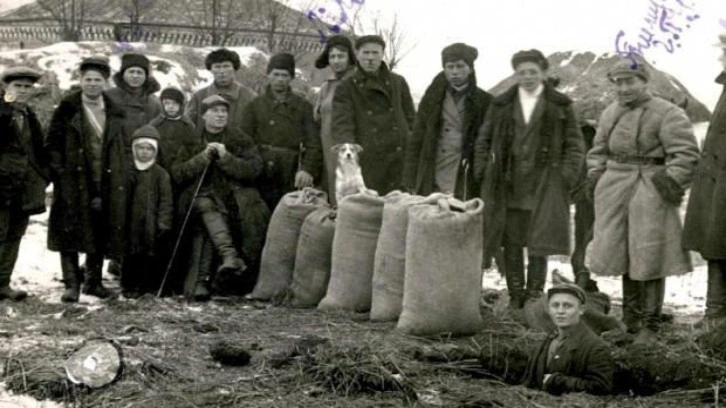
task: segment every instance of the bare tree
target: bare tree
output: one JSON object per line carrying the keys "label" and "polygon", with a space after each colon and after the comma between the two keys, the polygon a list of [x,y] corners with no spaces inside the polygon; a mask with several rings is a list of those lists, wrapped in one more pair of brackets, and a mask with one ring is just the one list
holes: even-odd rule
{"label": "bare tree", "polygon": [[160,2],[159,7],[179,9],[183,11],[180,22],[189,25],[210,36],[212,45],[223,46],[235,35],[237,29],[241,28],[247,15],[247,10],[251,0],[154,0],[131,0],[135,2],[153,1]]}
{"label": "bare tree", "polygon": [[154,7],[154,0],[129,0],[123,5],[124,12],[128,16],[130,25],[130,33],[129,38],[133,41],[137,41],[141,39],[143,32],[140,23],[143,16],[145,14]]}
{"label": "bare tree", "polygon": [[79,41],[81,30],[84,26],[87,9],[86,6],[86,0],[37,0],[37,4],[57,21],[61,27],[61,39],[64,41]]}
{"label": "bare tree", "polygon": [[391,70],[398,66],[403,59],[415,48],[416,44],[409,41],[408,33],[401,24],[397,13],[394,13],[390,23],[386,24],[380,17],[380,11],[369,17],[362,12],[360,7],[354,15],[350,23],[350,29],[354,37],[368,33],[374,33],[382,37],[386,44],[384,52],[384,60]]}

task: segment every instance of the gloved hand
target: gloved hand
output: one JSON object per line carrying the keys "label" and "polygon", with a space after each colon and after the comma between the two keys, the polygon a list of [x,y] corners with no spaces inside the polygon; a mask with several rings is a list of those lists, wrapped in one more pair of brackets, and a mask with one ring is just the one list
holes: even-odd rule
{"label": "gloved hand", "polygon": [[92,210],[96,212],[101,212],[102,210],[102,200],[100,197],[96,197],[91,200],[90,206],[91,210]]}
{"label": "gloved hand", "polygon": [[664,200],[671,205],[679,206],[682,202],[685,192],[684,190],[674,179],[667,175],[665,168],[655,173],[652,178],[653,183],[655,188]]}

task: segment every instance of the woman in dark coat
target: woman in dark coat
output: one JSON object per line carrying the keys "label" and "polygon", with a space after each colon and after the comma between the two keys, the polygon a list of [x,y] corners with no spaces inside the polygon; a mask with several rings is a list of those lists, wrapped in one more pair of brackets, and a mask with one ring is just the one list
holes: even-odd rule
{"label": "woman in dark coat", "polygon": [[726,34],[721,34],[721,47],[724,53],[721,58],[724,68],[716,80],[723,90],[712,116],[704,143],[700,163],[696,171],[685,218],[683,234],[683,245],[685,249],[699,252],[708,262],[708,282],[704,322],[718,323],[726,320],[726,212],[723,207],[726,202],[726,173],[722,170],[726,168]]}
{"label": "woman in dark coat", "polygon": [[[458,42],[447,47],[442,52],[442,62],[445,70],[436,76],[424,95],[419,106],[417,118],[412,135],[407,144],[404,166],[403,185],[415,194],[428,195],[436,191],[449,190],[444,192],[453,193],[456,197],[464,200],[479,196],[479,189],[473,174],[473,153],[477,132],[483,121],[492,98],[490,94],[477,87],[476,78],[473,64],[478,55],[477,49]],[[448,186],[439,185],[437,179],[451,181]],[[460,68],[467,70],[468,74],[463,76],[456,70]]]}
{"label": "woman in dark coat", "polygon": [[[504,247],[504,267],[512,307],[521,309],[526,299],[542,295],[547,271],[547,256],[556,254],[569,255],[569,191],[577,182],[584,156],[582,139],[576,121],[571,99],[555,90],[545,79],[548,62],[539,50],[520,51],[511,58],[518,83],[493,100],[476,141],[474,162],[476,178],[483,181],[480,194],[485,202],[485,259],[493,256],[500,247]],[[527,283],[525,292],[524,260],[523,247],[528,249]]]}
{"label": "woman in dark coat", "polygon": [[83,91],[72,93],[63,99],[53,115],[45,145],[50,158],[51,175],[54,186],[54,198],[51,207],[48,231],[48,249],[61,253],[61,266],[66,290],[62,296],[64,302],[77,302],[82,275],[78,263],[78,253],[86,253],[86,273],[83,292],[102,297],[109,296],[101,281],[101,274],[104,256],[123,256],[126,194],[125,190],[126,170],[129,164],[125,159],[123,141],[123,111],[101,92],[110,72],[108,62],[101,58],[88,58],[81,63]]}

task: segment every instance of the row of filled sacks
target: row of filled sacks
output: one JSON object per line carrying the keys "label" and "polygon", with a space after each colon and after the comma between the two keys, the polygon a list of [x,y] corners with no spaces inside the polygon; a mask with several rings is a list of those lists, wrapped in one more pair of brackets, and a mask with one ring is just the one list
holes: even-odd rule
{"label": "row of filled sacks", "polygon": [[480,331],[482,324],[479,306],[481,284],[483,202],[479,199],[462,202],[450,196],[435,194],[425,197],[394,191],[382,198],[365,194],[347,197],[339,205],[332,251],[332,270],[326,295],[317,308],[321,310],[341,309],[362,312],[369,311],[372,321],[397,321],[397,329],[407,334],[422,335],[440,334],[465,335]]}

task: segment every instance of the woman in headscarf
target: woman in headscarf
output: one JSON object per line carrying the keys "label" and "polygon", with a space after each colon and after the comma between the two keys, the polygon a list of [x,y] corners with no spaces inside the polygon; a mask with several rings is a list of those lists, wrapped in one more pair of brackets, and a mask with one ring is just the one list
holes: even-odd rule
{"label": "woman in headscarf", "polygon": [[327,178],[323,178],[323,185],[327,187],[330,203],[335,205],[335,183],[336,155],[331,149],[333,145],[331,130],[332,118],[332,103],[335,90],[342,80],[348,78],[354,70],[356,65],[356,60],[352,42],[346,37],[337,35],[330,37],[323,52],[317,59],[315,65],[319,69],[323,69],[329,66],[333,73],[322,86],[318,95],[317,101],[314,107],[314,118],[321,128],[320,134]]}

